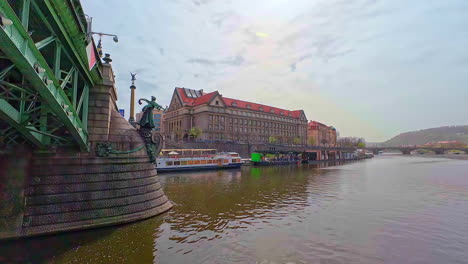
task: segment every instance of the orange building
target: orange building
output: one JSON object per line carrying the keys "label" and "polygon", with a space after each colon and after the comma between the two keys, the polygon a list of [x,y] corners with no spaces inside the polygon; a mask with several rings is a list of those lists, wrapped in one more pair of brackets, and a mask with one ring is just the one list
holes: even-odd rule
{"label": "orange building", "polygon": [[337,139],[337,135],[336,130],[333,126],[328,126],[322,123],[315,121],[310,121],[308,124],[308,132],[307,130],[308,143],[309,145],[322,146],[336,146]]}

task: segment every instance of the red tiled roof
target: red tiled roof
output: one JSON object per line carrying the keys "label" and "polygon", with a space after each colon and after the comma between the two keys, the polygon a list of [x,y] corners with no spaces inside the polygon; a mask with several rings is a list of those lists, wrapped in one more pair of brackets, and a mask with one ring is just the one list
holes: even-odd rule
{"label": "red tiled roof", "polygon": [[310,126],[328,126],[324,124],[316,121],[311,121],[307,124]]}
{"label": "red tiled roof", "polygon": [[[291,111],[279,108],[269,106],[250,102],[235,99],[223,97],[223,100],[227,106],[231,107],[236,108],[248,109],[256,111],[260,111],[268,113],[274,113],[278,115],[289,116],[293,117],[294,118],[299,118],[301,113],[301,110],[299,110]],[[232,105],[235,101],[236,105]]]}
{"label": "red tiled roof", "polygon": [[[256,111],[260,111],[268,113],[274,113],[278,115],[289,116],[295,118],[299,118],[301,114],[302,110],[298,110],[292,111],[260,104],[245,101],[229,98],[225,98],[220,95],[227,106],[233,108],[237,108],[248,109]],[[184,88],[175,88],[180,96],[182,101],[185,105],[192,106],[196,106],[208,103],[215,95],[219,95],[217,91],[205,94],[200,97],[194,98],[189,98],[185,93]],[[235,101],[236,105],[232,105]]]}
{"label": "red tiled roof", "polygon": [[186,92],[185,94],[184,88],[176,88],[177,91],[180,96],[183,103],[190,106],[195,106],[200,105],[206,103],[208,103],[217,92],[213,92],[206,94],[204,94],[200,97],[195,98],[191,98],[187,97]]}

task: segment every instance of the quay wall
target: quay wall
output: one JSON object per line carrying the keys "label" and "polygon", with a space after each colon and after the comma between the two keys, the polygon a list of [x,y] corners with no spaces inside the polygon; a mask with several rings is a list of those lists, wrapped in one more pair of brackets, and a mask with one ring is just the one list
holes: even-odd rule
{"label": "quay wall", "polygon": [[[180,142],[178,143],[166,145],[165,149],[166,148],[206,149],[216,149],[221,152],[236,152],[240,154],[244,158],[250,158],[252,152],[259,151],[290,151],[292,150],[301,152],[310,151],[325,151],[318,149],[314,149],[314,147],[296,146],[279,145],[269,144],[259,144],[239,143],[217,142]],[[353,152],[350,149],[349,152]]]}
{"label": "quay wall", "polygon": [[[61,146],[43,151],[38,151],[29,146],[22,146],[9,152],[0,151],[0,239],[6,239],[84,229],[129,222],[139,220],[160,214],[170,209],[172,205],[161,186],[155,165],[149,161],[144,142],[137,130],[126,121],[118,112],[115,104],[117,97],[114,85],[113,74],[110,65],[103,65],[104,82],[91,89],[89,99],[89,124],[88,128],[89,144],[89,151],[82,151],[72,146]],[[101,142],[120,152],[111,152],[106,155],[98,154],[97,147]]]}

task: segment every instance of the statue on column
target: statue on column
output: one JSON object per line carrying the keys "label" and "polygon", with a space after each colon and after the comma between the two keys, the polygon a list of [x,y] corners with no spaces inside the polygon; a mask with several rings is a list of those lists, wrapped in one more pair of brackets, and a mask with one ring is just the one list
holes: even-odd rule
{"label": "statue on column", "polygon": [[162,143],[163,139],[160,133],[152,131],[155,126],[154,122],[153,113],[153,109],[162,110],[162,106],[156,103],[156,97],[152,96],[150,101],[146,99],[139,99],[138,102],[141,106],[143,100],[148,104],[142,108],[143,113],[138,123],[140,127],[138,130],[140,135],[143,139],[146,145],[147,153],[150,159],[150,162],[155,163],[163,144]]}

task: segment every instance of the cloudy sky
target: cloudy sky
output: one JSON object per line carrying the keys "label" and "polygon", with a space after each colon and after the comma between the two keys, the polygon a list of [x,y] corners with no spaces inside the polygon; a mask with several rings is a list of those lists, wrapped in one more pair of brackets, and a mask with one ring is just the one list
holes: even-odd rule
{"label": "cloudy sky", "polygon": [[155,96],[160,104],[167,106],[175,86],[210,91],[218,90],[224,96],[295,110],[304,109],[309,120],[316,120],[336,127],[342,136],[363,136],[368,141],[383,141],[401,132],[445,125],[468,125],[468,0],[185,0],[82,0],[85,12],[93,18],[93,30],[117,34],[120,42],[114,44],[111,37],[103,39],[104,52],[111,54],[117,81],[120,108],[124,108],[128,119],[130,71],[137,72],[137,98]]}

